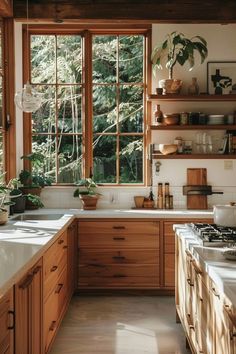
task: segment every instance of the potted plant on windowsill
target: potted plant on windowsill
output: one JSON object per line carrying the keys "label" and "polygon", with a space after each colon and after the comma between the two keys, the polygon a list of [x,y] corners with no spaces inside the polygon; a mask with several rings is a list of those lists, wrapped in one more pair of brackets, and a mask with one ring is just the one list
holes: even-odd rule
{"label": "potted plant on windowsill", "polygon": [[162,69],[163,62],[165,62],[165,65],[169,72],[169,79],[159,80],[159,85],[163,90],[163,94],[168,94],[179,93],[182,85],[182,80],[178,79],[173,79],[173,70],[175,65],[179,63],[182,67],[187,61],[189,64],[189,72],[194,68],[195,62],[194,56],[195,52],[199,53],[201,60],[201,65],[208,55],[207,44],[206,40],[200,36],[195,36],[189,39],[182,33],[174,31],[170,34],[168,34],[166,39],[161,43],[155,46],[152,52],[151,56],[151,60],[153,65],[153,71],[155,76],[156,72],[156,69]]}
{"label": "potted plant on windowsill", "polygon": [[19,179],[22,185],[20,188],[24,195],[27,195],[26,204],[26,209],[36,209],[43,206],[42,201],[41,203],[40,197],[41,191],[43,187],[51,185],[51,178],[46,176],[42,171],[43,169],[44,155],[37,153],[33,153],[26,155],[22,156],[21,159],[28,160],[32,168],[32,172],[28,169],[22,170],[19,175]]}
{"label": "potted plant on windowsill", "polygon": [[1,225],[5,224],[8,220],[8,216],[9,212],[8,208],[4,206],[10,206],[14,204],[14,203],[11,202],[11,199],[9,195],[10,190],[9,185],[6,185],[4,179],[4,174],[0,175],[0,225]]}
{"label": "potted plant on windowsill", "polygon": [[93,178],[84,178],[86,179],[81,179],[76,185],[80,188],[77,188],[74,192],[73,196],[75,197],[79,197],[81,199],[82,205],[84,210],[95,210],[96,208],[98,199],[100,194],[96,192],[96,190],[97,184],[91,179]]}

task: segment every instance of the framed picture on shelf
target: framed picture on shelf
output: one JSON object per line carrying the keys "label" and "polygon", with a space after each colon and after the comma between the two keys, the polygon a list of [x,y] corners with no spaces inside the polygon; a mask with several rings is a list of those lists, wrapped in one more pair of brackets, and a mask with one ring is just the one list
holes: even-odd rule
{"label": "framed picture on shelf", "polygon": [[219,61],[220,62],[215,61],[213,62],[208,62],[207,65],[207,90],[208,94],[219,94],[217,95],[226,94],[235,94],[236,92],[236,62],[231,61],[227,62]]}

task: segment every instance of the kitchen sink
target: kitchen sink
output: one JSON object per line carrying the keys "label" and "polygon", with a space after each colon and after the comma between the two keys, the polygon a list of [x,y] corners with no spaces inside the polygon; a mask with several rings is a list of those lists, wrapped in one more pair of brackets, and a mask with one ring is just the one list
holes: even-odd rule
{"label": "kitchen sink", "polygon": [[44,221],[51,220],[57,220],[61,218],[65,214],[26,214],[22,215],[19,215],[11,219],[14,220],[22,221],[33,220],[46,220]]}

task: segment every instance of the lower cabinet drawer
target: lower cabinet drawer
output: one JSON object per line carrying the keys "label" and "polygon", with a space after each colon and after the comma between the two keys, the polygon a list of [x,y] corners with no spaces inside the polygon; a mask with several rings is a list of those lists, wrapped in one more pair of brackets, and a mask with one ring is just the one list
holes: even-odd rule
{"label": "lower cabinet drawer", "polygon": [[54,262],[54,265],[49,269],[48,267],[47,275],[44,280],[44,300],[45,300],[55,286],[57,286],[57,282],[63,269],[66,267],[67,262],[67,258],[66,254],[67,250],[65,250],[64,253],[65,253],[64,257],[59,258],[58,260]]}
{"label": "lower cabinet drawer", "polygon": [[122,278],[131,277],[129,276],[136,277],[154,277],[158,276],[159,269],[158,262],[157,264],[151,265],[142,264],[136,265],[124,265],[126,264],[118,265],[101,264],[97,265],[96,264],[86,265],[79,265],[79,277],[103,277]]}
{"label": "lower cabinet drawer", "polygon": [[147,287],[154,288],[159,288],[159,275],[155,275],[157,276],[142,276],[136,277],[138,276],[112,277],[102,277],[104,278],[98,277],[87,277],[83,276],[79,277],[79,281],[78,286],[79,289],[98,288],[144,288],[142,287],[149,288]]}
{"label": "lower cabinet drawer", "polygon": [[108,250],[110,249],[102,250],[94,250],[82,249],[79,253],[79,258],[80,264],[94,265],[105,264],[124,264],[122,263],[129,264],[154,264],[158,262],[159,257],[159,253],[158,249],[156,250],[124,250],[126,249],[120,250]]}
{"label": "lower cabinet drawer", "polygon": [[50,346],[52,339],[53,339],[65,309],[67,305],[68,300],[68,296],[67,271],[67,267],[65,267],[52,291],[44,304],[44,349],[46,354]]}

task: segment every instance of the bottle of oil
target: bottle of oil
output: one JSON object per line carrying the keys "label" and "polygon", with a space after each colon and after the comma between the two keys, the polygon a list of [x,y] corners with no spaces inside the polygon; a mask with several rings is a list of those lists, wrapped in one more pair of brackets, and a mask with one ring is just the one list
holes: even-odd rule
{"label": "bottle of oil", "polygon": [[154,113],[155,123],[158,124],[162,124],[163,122],[163,113],[160,108],[160,106],[158,103],[156,106],[156,109]]}

